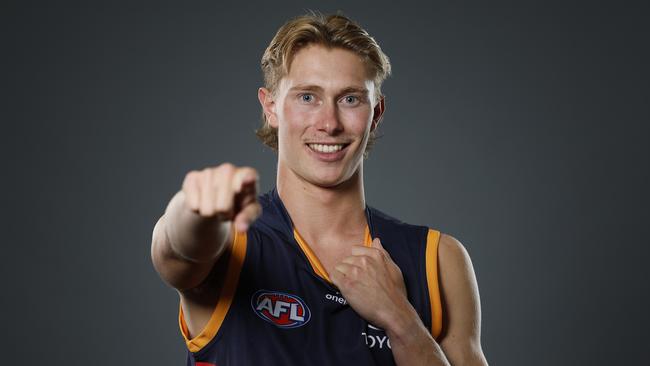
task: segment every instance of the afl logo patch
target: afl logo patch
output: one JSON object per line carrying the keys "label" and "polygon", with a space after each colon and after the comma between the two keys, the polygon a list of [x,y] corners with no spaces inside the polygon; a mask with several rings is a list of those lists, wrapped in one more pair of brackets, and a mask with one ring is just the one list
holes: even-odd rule
{"label": "afl logo patch", "polygon": [[261,318],[271,323],[280,328],[296,328],[305,325],[310,319],[310,311],[305,302],[298,296],[275,291],[259,290],[253,294],[251,301],[251,305],[256,314]]}

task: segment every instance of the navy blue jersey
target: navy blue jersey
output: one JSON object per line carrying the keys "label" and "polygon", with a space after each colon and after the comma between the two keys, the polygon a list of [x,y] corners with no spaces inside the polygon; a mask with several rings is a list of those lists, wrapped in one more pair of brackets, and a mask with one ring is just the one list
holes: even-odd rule
{"label": "navy blue jersey", "polygon": [[[294,228],[291,220],[277,192],[273,190],[259,197],[263,212],[246,233],[237,233],[228,255],[226,272],[215,309],[209,322],[200,334],[190,340],[181,308],[179,322],[189,350],[187,365],[205,366],[280,365],[394,365],[390,342],[385,332],[364,320],[349,306],[338,290],[330,281],[320,263]],[[408,299],[434,337],[439,337],[442,325],[442,317],[437,270],[437,250],[440,233],[427,227],[405,224],[366,205],[366,245],[370,245],[372,238],[379,237],[383,246],[401,270],[406,284]]]}

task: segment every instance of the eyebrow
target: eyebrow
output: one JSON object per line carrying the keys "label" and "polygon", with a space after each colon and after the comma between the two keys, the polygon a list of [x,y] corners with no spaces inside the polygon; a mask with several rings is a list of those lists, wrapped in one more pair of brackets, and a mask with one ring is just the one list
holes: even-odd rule
{"label": "eyebrow", "polygon": [[341,91],[341,94],[356,93],[361,94],[365,96],[367,96],[369,92],[368,89],[364,88],[353,87],[349,87],[344,89]]}
{"label": "eyebrow", "polygon": [[[325,89],[317,85],[297,85],[289,89],[289,92],[300,91],[316,91],[321,92]],[[369,93],[368,89],[357,87],[351,86],[343,89],[337,94],[357,93],[365,95]]]}
{"label": "eyebrow", "polygon": [[295,91],[322,91],[323,89],[322,87],[315,85],[297,85],[289,89],[290,92]]}

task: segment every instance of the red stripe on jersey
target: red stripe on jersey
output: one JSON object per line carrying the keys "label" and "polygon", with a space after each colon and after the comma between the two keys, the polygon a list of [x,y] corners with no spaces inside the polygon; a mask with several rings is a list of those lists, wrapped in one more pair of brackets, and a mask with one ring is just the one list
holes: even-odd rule
{"label": "red stripe on jersey", "polygon": [[216,364],[204,362],[196,362],[195,365],[198,366],[216,366]]}

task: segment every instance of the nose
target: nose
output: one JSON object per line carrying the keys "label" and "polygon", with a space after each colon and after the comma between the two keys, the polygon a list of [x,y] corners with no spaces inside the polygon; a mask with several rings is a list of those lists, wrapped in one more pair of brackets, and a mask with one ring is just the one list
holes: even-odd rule
{"label": "nose", "polygon": [[335,135],[339,133],[343,130],[343,126],[340,120],[339,111],[337,107],[336,103],[329,102],[331,103],[323,103],[319,111],[315,126],[318,130],[326,133],[329,135]]}

